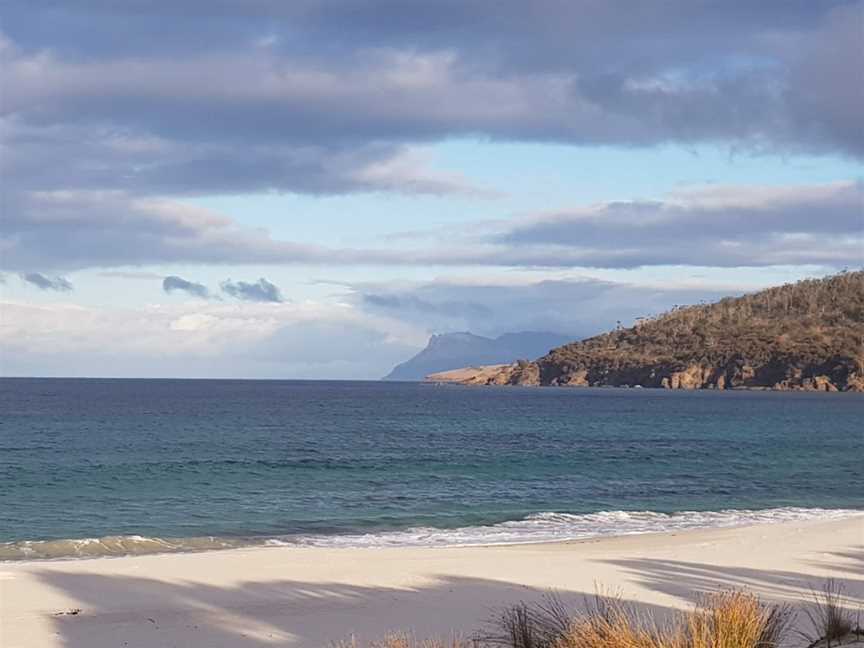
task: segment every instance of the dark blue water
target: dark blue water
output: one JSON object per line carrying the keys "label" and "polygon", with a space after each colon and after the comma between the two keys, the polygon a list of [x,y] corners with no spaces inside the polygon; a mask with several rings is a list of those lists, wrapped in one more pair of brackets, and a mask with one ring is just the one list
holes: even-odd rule
{"label": "dark blue water", "polygon": [[[1,379],[0,392],[0,542],[137,535],[149,537],[289,538],[380,538],[420,540],[437,527],[468,539],[505,531],[504,540],[562,535],[596,527],[606,531],[679,519],[655,515],[687,511],[770,510],[766,515],[819,515],[797,509],[864,509],[864,480],[859,479],[864,447],[864,397],[852,394],[744,392],[678,392],[654,390],[440,387],[423,384],[365,382]],[[710,513],[679,520],[727,520]]]}

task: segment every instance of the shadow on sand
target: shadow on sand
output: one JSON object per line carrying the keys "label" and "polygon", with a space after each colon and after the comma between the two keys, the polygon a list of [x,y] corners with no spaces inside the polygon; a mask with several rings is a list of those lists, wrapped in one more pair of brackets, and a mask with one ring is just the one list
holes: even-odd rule
{"label": "shadow on sand", "polygon": [[[265,648],[303,646],[323,647],[356,636],[360,645],[394,631],[409,631],[418,638],[459,636],[467,638],[494,630],[493,621],[504,607],[522,601],[539,601],[545,591],[508,582],[473,578],[441,578],[427,586],[407,589],[293,581],[241,582],[232,587],[220,587],[198,583],[173,583],[142,577],[111,576],[44,571],[40,575],[43,581],[80,601],[81,614],[54,616],[54,627],[65,648],[94,648],[102,645],[135,648]],[[578,608],[591,592],[565,591],[559,593],[564,601]],[[655,605],[639,605],[647,611],[663,616],[670,610]]]}
{"label": "shadow on sand", "polygon": [[[324,646],[356,636],[361,644],[391,631],[410,630],[418,637],[471,636],[491,630],[491,622],[502,608],[519,601],[536,602],[545,592],[510,582],[486,579],[443,577],[417,588],[368,587],[335,583],[315,583],[285,580],[239,582],[228,588],[193,582],[168,582],[145,577],[116,576],[43,570],[37,574],[45,583],[80,602],[81,614],[55,616],[52,622],[64,648],[92,648],[111,645],[120,648],[272,648],[276,646]],[[690,602],[701,592],[743,587],[760,593],[767,601],[806,603],[807,592],[822,585],[813,575],[786,571],[747,569],[671,560],[604,560],[626,571],[633,584]],[[842,575],[849,605],[858,609],[864,602],[864,550],[824,556],[824,567]],[[593,592],[561,591],[562,600],[579,608]],[[632,601],[643,611],[663,618],[671,609]]]}
{"label": "shadow on sand", "polygon": [[[720,589],[746,589],[757,592],[765,599],[777,602],[801,603],[803,593],[809,601],[812,593],[820,590],[826,580],[811,573],[805,574],[791,571],[728,567],[685,561],[650,559],[606,560],[606,562],[622,569],[628,574],[630,580],[645,588],[682,599],[689,600],[700,593],[711,592]],[[810,561],[816,573],[822,571],[841,581],[849,604],[856,608],[864,604],[864,548],[850,551],[825,554],[823,559]]]}

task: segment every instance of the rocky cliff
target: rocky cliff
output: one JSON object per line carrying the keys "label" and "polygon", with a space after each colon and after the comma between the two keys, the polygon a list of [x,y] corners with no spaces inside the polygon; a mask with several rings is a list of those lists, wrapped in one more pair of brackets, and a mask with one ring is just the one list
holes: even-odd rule
{"label": "rocky cliff", "polygon": [[738,298],[728,298],[716,303],[678,308],[656,318],[644,318],[631,328],[623,328],[557,348],[535,361],[515,363],[487,371],[455,377],[437,373],[434,380],[481,384],[654,387],[672,389],[760,389],[838,391],[864,391],[864,272],[858,271],[776,287]]}

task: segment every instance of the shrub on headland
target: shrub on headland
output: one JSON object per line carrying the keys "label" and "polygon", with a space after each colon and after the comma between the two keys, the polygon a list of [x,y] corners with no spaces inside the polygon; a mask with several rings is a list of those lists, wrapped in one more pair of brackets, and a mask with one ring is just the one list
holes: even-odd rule
{"label": "shrub on headland", "polygon": [[532,362],[482,368],[477,371],[445,372],[436,376],[466,384],[515,385],[547,385],[571,387],[632,386],[677,389],[755,389],[864,392],[864,357],[861,352],[861,341],[864,336],[864,269],[772,288],[739,297],[728,297],[716,303],[677,307],[656,317],[639,318],[633,327],[614,330],[553,349],[548,354]]}

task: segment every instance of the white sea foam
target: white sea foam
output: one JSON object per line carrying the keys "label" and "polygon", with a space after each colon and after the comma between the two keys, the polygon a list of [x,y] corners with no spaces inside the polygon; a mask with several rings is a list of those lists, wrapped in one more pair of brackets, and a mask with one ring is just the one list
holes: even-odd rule
{"label": "white sea foam", "polygon": [[98,538],[65,539],[49,540],[28,540],[13,542],[0,543],[0,561],[76,558],[91,558],[111,556],[188,552],[233,548],[255,543],[232,538],[202,537],[166,539],[136,535],[108,536]]}
{"label": "white sea foam", "polygon": [[760,510],[687,511],[669,514],[647,511],[604,511],[586,514],[574,514],[547,512],[532,514],[523,519],[484,526],[472,526],[448,529],[428,527],[418,527],[395,531],[331,535],[297,535],[273,537],[236,538],[220,537],[162,538],[134,535],[62,540],[26,541],[0,543],[0,561],[74,558],[204,551],[254,546],[293,546],[346,548],[405,547],[435,547],[522,544],[549,542],[708,528],[725,528],[777,522],[839,519],[864,515],[862,510],[786,507]]}
{"label": "white sea foam", "polygon": [[761,510],[686,511],[669,514],[647,511],[604,511],[587,514],[574,514],[547,512],[532,514],[521,520],[509,521],[487,526],[474,526],[451,529],[420,527],[403,530],[360,534],[303,536],[268,540],[267,544],[284,544],[326,547],[448,546],[467,546],[536,543],[674,531],[704,528],[720,528],[789,521],[826,520],[864,515],[864,511],[849,509],[831,509],[787,507]]}

